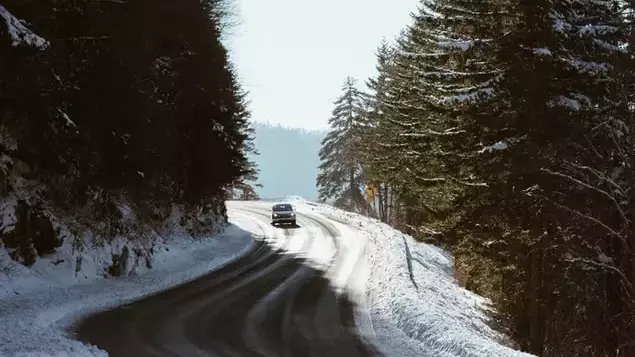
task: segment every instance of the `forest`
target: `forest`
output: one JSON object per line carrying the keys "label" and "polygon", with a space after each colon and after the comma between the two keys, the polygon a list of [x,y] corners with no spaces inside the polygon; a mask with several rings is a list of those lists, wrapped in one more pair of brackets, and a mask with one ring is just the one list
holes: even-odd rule
{"label": "forest", "polygon": [[352,78],[347,78],[333,110],[329,130],[320,153],[321,165],[317,180],[321,201],[334,200],[339,207],[373,215],[421,240],[443,246],[453,252],[455,275],[463,286],[491,299],[496,312],[495,324],[515,341],[519,349],[540,356],[635,357],[635,200],[634,101],[634,1],[556,0],[422,0],[410,23],[394,41],[385,41],[377,50],[377,76],[366,79],[367,90]]}
{"label": "forest", "polygon": [[[78,251],[111,242],[115,238],[143,242],[155,239],[167,218],[178,212],[181,225],[194,236],[204,236],[223,227],[226,219],[224,200],[235,191],[251,190],[257,178],[257,168],[249,157],[255,150],[246,97],[221,41],[222,31],[229,21],[228,4],[225,0],[145,1],[69,1],[47,0],[38,1],[4,0],[0,6],[0,241],[0,249],[6,249],[14,260],[28,265],[71,240]],[[137,255],[152,255],[152,244],[145,244],[147,250]]]}
{"label": "forest", "polygon": [[265,123],[254,123],[253,127],[255,136],[254,143],[257,148],[258,155],[249,155],[259,168],[258,182],[262,186],[255,189],[259,197],[265,199],[279,198],[288,195],[297,195],[309,200],[316,200],[318,195],[314,182],[319,164],[318,154],[320,147],[320,143],[324,136],[324,132],[315,130],[309,130]]}

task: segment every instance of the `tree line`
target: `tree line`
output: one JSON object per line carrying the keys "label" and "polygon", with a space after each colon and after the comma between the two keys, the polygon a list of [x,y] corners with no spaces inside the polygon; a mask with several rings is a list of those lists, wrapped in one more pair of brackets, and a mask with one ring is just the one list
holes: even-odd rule
{"label": "tree line", "polygon": [[[46,218],[55,225],[58,217],[74,217],[66,221],[77,221],[81,217],[87,228],[107,227],[106,239],[122,232],[118,224],[122,214],[115,208],[119,201],[132,205],[139,216],[153,222],[162,222],[176,205],[181,205],[194,220],[206,215],[222,217],[225,213],[224,198],[235,188],[246,189],[257,180],[257,167],[247,156],[255,151],[246,98],[220,38],[231,8],[225,0],[143,1],[69,1],[47,0],[37,1],[3,0],[0,7],[0,139],[2,214]],[[34,248],[28,232],[18,228],[26,223],[18,217],[16,226],[2,226],[4,246],[17,249],[15,258],[30,264],[41,250]],[[61,244],[59,234],[53,234],[56,244]]]}
{"label": "tree line", "polygon": [[369,208],[357,205],[369,184],[377,188],[373,211],[379,218],[423,240],[443,245],[455,254],[455,275],[464,286],[492,299],[498,324],[515,342],[518,348],[539,356],[579,356],[626,357],[635,355],[635,155],[634,146],[634,5],[633,1],[557,0],[421,0],[419,9],[394,43],[383,43],[378,50],[377,75],[366,82],[368,91],[360,91],[353,80],[348,79],[331,121],[331,132],[323,143],[321,171],[317,181],[322,199],[336,199],[339,206],[360,211]]}

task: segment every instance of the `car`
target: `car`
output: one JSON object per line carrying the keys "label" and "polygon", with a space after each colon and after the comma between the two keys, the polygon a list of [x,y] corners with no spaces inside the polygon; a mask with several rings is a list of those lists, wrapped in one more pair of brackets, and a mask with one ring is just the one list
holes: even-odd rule
{"label": "car", "polygon": [[288,223],[294,226],[296,225],[296,213],[294,208],[291,204],[287,203],[279,203],[273,205],[272,210],[271,217],[273,225],[280,223]]}

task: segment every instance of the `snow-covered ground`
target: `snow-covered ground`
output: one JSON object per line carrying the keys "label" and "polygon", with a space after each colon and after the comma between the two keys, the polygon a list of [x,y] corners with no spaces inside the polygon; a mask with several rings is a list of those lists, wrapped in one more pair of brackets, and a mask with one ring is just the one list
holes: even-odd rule
{"label": "snow-covered ground", "polygon": [[[64,331],[80,316],[98,310],[127,303],[142,296],[154,293],[193,279],[221,266],[240,256],[253,246],[253,237],[234,225],[213,238],[196,240],[185,236],[169,237],[154,255],[152,269],[140,269],[136,274],[116,279],[105,279],[95,272],[100,270],[84,266],[81,274],[75,274],[73,269],[64,266],[65,262],[58,263],[58,257],[41,258],[33,267],[28,268],[10,261],[4,250],[0,249],[0,290],[0,357],[61,357],[108,356],[104,352],[75,340]],[[104,247],[104,249],[92,251],[84,261],[94,264],[100,262],[100,256],[108,254],[107,249],[113,247]],[[62,247],[59,254],[64,255],[66,250]]]}
{"label": "snow-covered ground", "polygon": [[489,306],[486,299],[460,287],[453,277],[452,257],[442,249],[431,245],[417,242],[412,238],[378,221],[323,205],[305,201],[298,197],[287,197],[282,200],[293,202],[299,211],[322,215],[340,226],[347,225],[344,235],[348,235],[349,246],[356,246],[364,251],[362,262],[357,262],[355,274],[350,275],[348,284],[357,291],[365,284],[365,292],[357,319],[358,326],[366,338],[387,356],[454,357],[526,357],[531,355],[510,349],[501,343],[506,339],[488,325]]}

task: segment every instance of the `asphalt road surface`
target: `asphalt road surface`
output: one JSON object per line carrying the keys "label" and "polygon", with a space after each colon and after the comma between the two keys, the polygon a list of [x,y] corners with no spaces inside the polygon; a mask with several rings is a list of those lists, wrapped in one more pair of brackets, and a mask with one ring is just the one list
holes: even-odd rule
{"label": "asphalt road surface", "polygon": [[[356,329],[354,306],[344,289],[337,289],[325,275],[338,269],[346,258],[340,252],[341,233],[326,219],[314,216],[298,214],[296,227],[274,228],[269,225],[269,208],[266,204],[228,203],[230,216],[239,221],[238,225],[250,223],[251,227],[245,228],[259,237],[256,245],[248,254],[228,265],[196,280],[124,306],[88,317],[76,324],[73,330],[77,338],[107,351],[112,357],[175,356],[251,356],[280,357],[310,356],[347,357],[378,356],[377,352],[365,342]],[[334,254],[319,266],[304,254],[318,245],[332,246]],[[285,249],[286,245],[298,245],[294,254]],[[255,227],[261,227],[259,234]]]}

